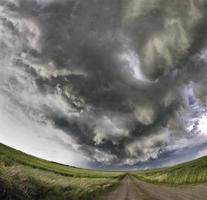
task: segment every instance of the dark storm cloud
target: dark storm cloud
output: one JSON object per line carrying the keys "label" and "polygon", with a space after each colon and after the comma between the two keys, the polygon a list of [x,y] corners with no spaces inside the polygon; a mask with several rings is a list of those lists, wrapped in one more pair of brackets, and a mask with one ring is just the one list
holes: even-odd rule
{"label": "dark storm cloud", "polygon": [[[206,27],[204,23],[206,16],[205,1],[185,0],[181,2],[177,0],[172,2],[160,0],[146,2],[133,0],[129,2],[118,0],[91,0],[90,2],[82,0],[45,0],[19,0],[17,1],[2,1],[0,4],[3,11],[1,16],[3,29],[11,31],[11,38],[17,37],[17,50],[10,52],[13,68],[24,73],[24,82],[22,76],[16,75],[6,88],[7,94],[22,104],[17,106],[23,108],[30,118],[44,124],[51,123],[53,127],[70,135],[78,146],[79,151],[98,163],[111,164],[121,163],[133,165],[138,162],[157,158],[170,144],[172,138],[181,139],[188,135],[186,125],[194,109],[192,100],[197,101],[205,99],[207,90],[202,86],[206,84],[206,64],[207,52],[205,55]],[[12,85],[16,85],[18,93],[10,90]],[[33,95],[31,100],[26,101],[23,97]],[[6,44],[4,49],[11,49],[10,45]],[[196,92],[189,94],[189,89],[196,90]],[[24,87],[28,80],[32,85]]]}

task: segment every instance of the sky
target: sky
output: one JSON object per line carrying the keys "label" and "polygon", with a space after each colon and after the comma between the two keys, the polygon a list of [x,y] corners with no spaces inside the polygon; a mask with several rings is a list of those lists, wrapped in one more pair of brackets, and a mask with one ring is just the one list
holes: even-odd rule
{"label": "sky", "polygon": [[198,158],[207,154],[207,23],[207,0],[199,0],[92,0],[0,0],[0,142],[33,155],[49,160],[79,167],[99,169],[134,169],[160,167],[179,163]]}

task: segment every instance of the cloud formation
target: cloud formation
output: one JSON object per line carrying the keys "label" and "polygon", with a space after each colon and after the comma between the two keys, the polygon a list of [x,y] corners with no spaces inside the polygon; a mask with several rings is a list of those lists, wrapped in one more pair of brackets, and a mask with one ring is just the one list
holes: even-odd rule
{"label": "cloud formation", "polygon": [[[178,151],[186,146],[181,141],[191,141],[191,137],[198,137],[191,127],[197,128],[196,124],[205,112],[207,90],[206,89],[207,64],[206,41],[206,22],[207,13],[205,0],[190,0],[176,1],[156,0],[147,3],[143,0],[132,0],[128,2],[123,0],[105,1],[92,0],[88,1],[79,0],[0,0],[0,44],[1,48],[0,57],[0,91],[2,111],[17,118],[24,124],[25,120],[30,122],[29,130],[33,131],[35,123],[40,128],[37,137],[43,138],[50,133],[54,136],[54,140],[49,137],[48,141],[61,140],[59,145],[71,152],[75,152],[86,159],[90,166],[133,166],[141,162],[147,162],[158,159],[168,151]],[[62,134],[71,141],[67,143],[64,139],[60,139]],[[198,147],[201,142],[197,142]]]}

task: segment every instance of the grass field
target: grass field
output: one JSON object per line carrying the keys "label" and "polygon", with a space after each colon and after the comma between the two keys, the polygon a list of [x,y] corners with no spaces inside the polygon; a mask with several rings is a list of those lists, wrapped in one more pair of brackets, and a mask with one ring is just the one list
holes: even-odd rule
{"label": "grass field", "polygon": [[95,199],[96,195],[108,190],[117,184],[122,177],[124,173],[114,172],[105,172],[81,169],[71,167],[54,163],[40,159],[34,157],[13,149],[2,144],[0,144],[0,199],[5,200],[49,200],[77,200],[81,199],[82,200]]}
{"label": "grass field", "polygon": [[206,156],[190,162],[189,162],[181,164],[171,167],[164,168],[153,170],[139,171],[141,172],[133,173],[133,174],[140,179],[148,182],[157,183],[172,184],[176,185],[187,184],[197,184],[207,182],[207,156]]}
{"label": "grass field", "polygon": [[101,194],[107,192],[120,183],[120,180],[127,174],[135,176],[141,180],[154,183],[172,184],[176,185],[185,184],[195,184],[207,182],[207,157],[203,157],[199,159],[172,167],[127,173],[121,172],[108,172],[89,170],[76,168],[51,162],[31,156],[11,148],[0,143],[0,199],[5,200],[82,200],[97,200]]}

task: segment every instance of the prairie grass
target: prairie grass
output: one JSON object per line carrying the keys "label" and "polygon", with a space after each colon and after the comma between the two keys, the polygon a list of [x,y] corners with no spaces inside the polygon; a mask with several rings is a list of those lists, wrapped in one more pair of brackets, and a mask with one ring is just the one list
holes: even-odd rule
{"label": "prairie grass", "polygon": [[97,194],[99,195],[104,192],[107,191],[113,187],[118,184],[124,174],[119,172],[107,172],[88,170],[75,168],[43,160],[26,154],[6,146],[0,143],[0,199],[5,200],[66,200],[87,200],[96,199]]}
{"label": "prairie grass", "polygon": [[176,165],[176,166],[158,169],[152,170],[140,171],[136,173],[134,173],[136,177],[137,177],[142,180],[149,182],[156,183],[161,183],[178,185],[185,184],[197,184],[207,182],[207,156],[206,156],[196,160],[182,164]]}

